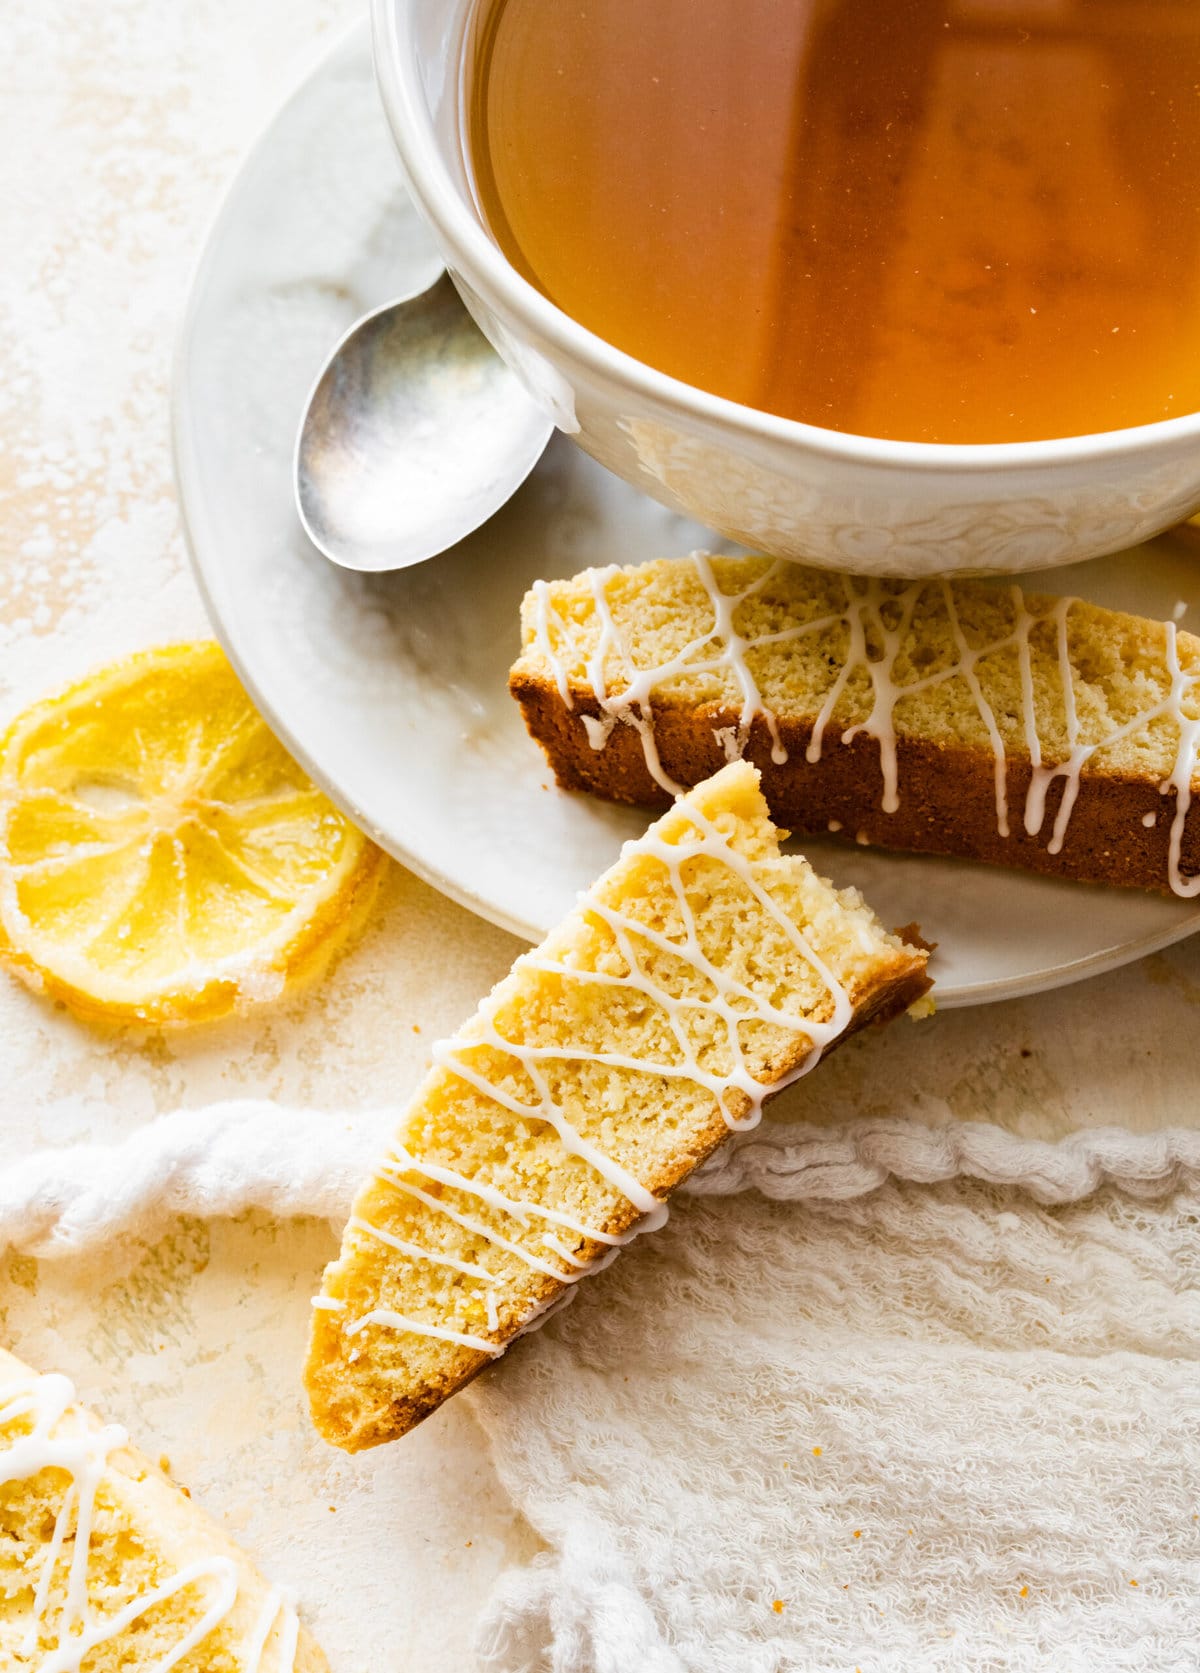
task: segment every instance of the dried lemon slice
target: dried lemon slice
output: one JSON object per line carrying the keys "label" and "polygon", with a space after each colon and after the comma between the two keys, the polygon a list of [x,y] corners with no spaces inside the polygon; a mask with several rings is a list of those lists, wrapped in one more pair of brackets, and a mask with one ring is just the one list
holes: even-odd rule
{"label": "dried lemon slice", "polygon": [[387,860],[309,780],[258,716],[217,644],[167,646],[114,663],[20,715],[0,743],[0,959],[29,983],[89,1016],[160,1024],[204,1020],[279,994],[288,983],[313,972],[365,913]]}

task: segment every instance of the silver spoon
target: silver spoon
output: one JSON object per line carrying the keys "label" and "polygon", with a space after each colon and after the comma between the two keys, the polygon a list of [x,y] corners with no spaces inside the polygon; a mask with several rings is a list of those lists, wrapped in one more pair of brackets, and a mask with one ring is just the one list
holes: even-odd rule
{"label": "silver spoon", "polygon": [[295,499],[305,531],[324,555],[343,567],[364,572],[405,568],[446,550],[482,524],[509,499],[540,458],[554,426],[485,340],[461,302],[447,273],[427,289],[389,304],[358,321],[337,344],[312,388],[297,439],[294,467]]}

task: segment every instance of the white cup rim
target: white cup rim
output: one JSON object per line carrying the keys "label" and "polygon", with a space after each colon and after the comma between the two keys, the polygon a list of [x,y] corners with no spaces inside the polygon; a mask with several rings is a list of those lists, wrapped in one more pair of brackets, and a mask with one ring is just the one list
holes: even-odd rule
{"label": "white cup rim", "polygon": [[747,436],[853,464],[935,475],[1080,465],[1118,456],[1126,457],[1195,439],[1200,445],[1200,411],[1143,425],[1050,440],[980,444],[933,443],[889,440],[828,429],[767,413],[698,389],[652,367],[612,345],[570,317],[515,270],[487,232],[473,205],[467,204],[443,158],[424,94],[414,44],[415,32],[397,27],[402,13],[413,0],[372,0],[375,67],[386,114],[417,204],[455,253],[464,278],[473,283],[480,273],[514,315],[568,358],[583,362],[594,377],[706,424],[739,431]]}

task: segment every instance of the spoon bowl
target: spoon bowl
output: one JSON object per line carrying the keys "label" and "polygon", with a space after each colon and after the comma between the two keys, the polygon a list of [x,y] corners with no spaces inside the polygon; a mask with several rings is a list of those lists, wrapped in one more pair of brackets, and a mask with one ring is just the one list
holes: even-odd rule
{"label": "spoon bowl", "polygon": [[449,548],[484,523],[510,498],[541,456],[554,426],[477,329],[446,272],[428,289],[386,305],[358,321],[336,345],[312,388],[297,438],[294,479],[297,508],[307,535],[325,556],[348,570],[375,572],[405,569]]}

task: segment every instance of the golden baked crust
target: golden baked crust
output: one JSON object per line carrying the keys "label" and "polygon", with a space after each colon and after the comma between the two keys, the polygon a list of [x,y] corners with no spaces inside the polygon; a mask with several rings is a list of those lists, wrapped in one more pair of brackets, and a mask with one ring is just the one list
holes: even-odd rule
{"label": "golden baked crust", "polygon": [[[157,1668],[184,1649],[172,1666],[184,1673],[328,1673],[327,1662],[283,1596],[269,1587],[243,1554],[162,1471],[76,1402],[70,1384],[62,1377],[41,1375],[0,1349],[0,1643],[0,1667],[50,1664],[68,1666],[86,1642],[85,1673],[134,1673]],[[86,1539],[82,1592],[72,1601],[70,1573],[75,1550]]]}
{"label": "golden baked crust", "polygon": [[[523,611],[524,649],[510,676],[510,688],[562,787],[650,807],[670,803],[661,778],[686,786],[711,773],[727,757],[723,740],[739,734],[745,758],[758,767],[773,818],[800,836],[830,833],[845,841],[965,857],[1080,880],[1172,893],[1172,838],[1178,798],[1161,790],[1179,759],[1179,730],[1167,708],[1113,746],[1095,748],[1072,778],[1061,771],[1045,786],[1045,810],[1030,833],[1024,818],[1035,774],[1013,678],[1016,652],[1010,647],[975,668],[1004,743],[1001,775],[1008,830],[998,816],[996,755],[964,680],[950,682],[919,714],[901,693],[893,711],[897,806],[884,811],[880,741],[862,726],[868,709],[862,680],[836,704],[810,760],[819,707],[840,667],[845,641],[824,646],[829,682],[819,687],[809,666],[798,679],[778,648],[749,652],[750,671],[776,706],[755,713],[747,726],[715,677],[665,679],[651,690],[652,734],[662,775],[655,779],[638,726],[612,717],[578,664],[569,668],[564,701],[556,667],[538,643],[537,608],[531,595]],[[1166,641],[1169,634],[1187,683],[1180,707],[1185,721],[1200,711],[1200,640],[1166,626],[1079,604],[1069,612],[1069,659],[1083,742],[1117,730],[1140,706],[1152,712],[1170,685]],[[682,584],[688,558],[605,572],[617,629],[623,633],[639,609],[691,618],[675,635],[703,637],[704,588]],[[1030,636],[1032,678],[1038,679],[1035,725],[1047,767],[1066,759],[1054,599],[1031,595],[1023,604],[1039,621]],[[757,631],[785,632],[826,609],[841,579],[790,565],[758,606]],[[952,592],[974,644],[1012,632],[1012,590],[979,582],[954,582]],[[548,586],[549,600],[587,645],[594,573]],[[1200,871],[1200,801],[1192,797],[1177,834],[1174,875],[1184,888]],[[906,680],[920,677],[919,659],[945,630],[944,614],[931,607],[914,619],[901,661]],[[733,595],[767,573],[767,560],[729,558],[713,561],[714,578]],[[1059,846],[1052,838],[1068,782],[1076,794]],[[657,653],[651,631],[629,656],[641,668]],[[614,696],[626,676],[610,657],[606,672]],[[875,583],[876,597],[902,597],[900,584]],[[1186,782],[1200,792],[1194,766]]]}
{"label": "golden baked crust", "polygon": [[781,856],[753,768],[738,762],[700,786],[633,845],[541,947],[520,959],[419,1087],[397,1139],[397,1151],[358,1194],[339,1259],[327,1269],[315,1316],[306,1379],[316,1426],[334,1444],[356,1451],[404,1433],[476,1374],[592,1264],[602,1259],[738,1126],[754,1118],[762,1099],[854,1029],[904,1010],[927,990],[926,952],[887,934],[854,891],[836,892],[797,857]]}
{"label": "golden baked crust", "polygon": [[[1017,820],[1002,837],[996,821],[992,761],[976,750],[923,738],[897,737],[898,771],[903,790],[900,806],[891,814],[879,807],[878,749],[863,735],[844,743],[840,728],[830,728],[820,759],[812,764],[804,758],[812,733],[811,721],[779,716],[778,730],[789,756],[782,766],[772,760],[773,741],[761,717],[751,724],[744,757],[759,769],[772,817],[798,836],[831,834],[844,842],[967,858],[1064,878],[1171,894],[1168,872],[1170,813],[1154,777],[1096,770],[1082,776],[1066,842],[1058,853],[1049,851],[1043,832],[1031,837]],[[582,719],[602,713],[591,692],[580,687],[569,710],[548,681],[516,672],[509,681],[532,737],[543,747],[561,787],[650,808],[670,805],[670,796],[649,774],[638,732],[627,726],[614,727],[602,751],[592,749]],[[655,736],[664,771],[683,785],[701,781],[725,759],[714,731],[735,726],[738,714],[728,709],[682,707],[668,697],[655,710]],[[1200,872],[1200,801],[1190,810],[1182,838],[1180,868],[1186,878]],[[1008,760],[1006,781],[1010,806],[1021,808],[1032,778],[1029,760]],[[1047,804],[1052,820],[1061,790]]]}

